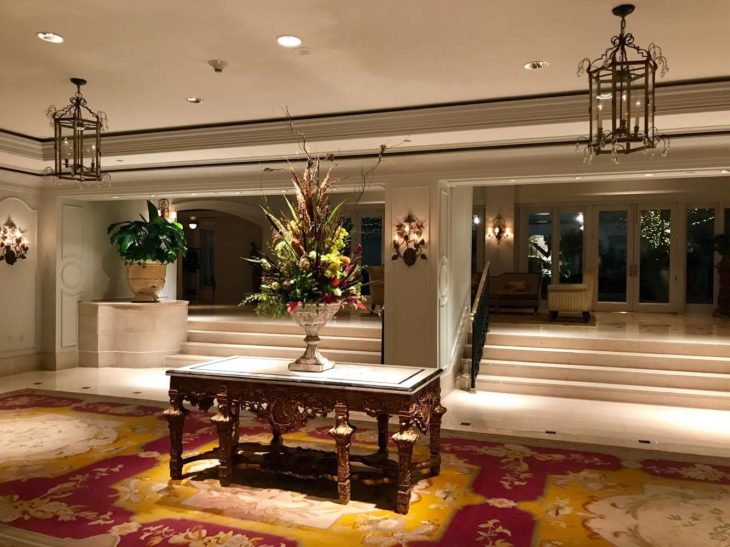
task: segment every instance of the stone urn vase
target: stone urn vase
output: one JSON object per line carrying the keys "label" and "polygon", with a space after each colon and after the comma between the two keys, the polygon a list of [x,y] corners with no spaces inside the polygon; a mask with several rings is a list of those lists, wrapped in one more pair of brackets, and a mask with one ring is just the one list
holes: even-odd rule
{"label": "stone urn vase", "polygon": [[159,300],[158,296],[165,284],[166,270],[166,264],[154,261],[144,261],[146,262],[128,264],[127,269],[128,286],[134,295],[133,302],[156,302]]}
{"label": "stone urn vase", "polygon": [[297,359],[287,365],[290,371],[321,372],[333,368],[335,363],[322,355],[318,348],[320,340],[319,332],[336,314],[341,306],[340,302],[325,304],[302,304],[290,313],[291,318],[304,329],[306,336],[304,340],[307,345],[305,352]]}

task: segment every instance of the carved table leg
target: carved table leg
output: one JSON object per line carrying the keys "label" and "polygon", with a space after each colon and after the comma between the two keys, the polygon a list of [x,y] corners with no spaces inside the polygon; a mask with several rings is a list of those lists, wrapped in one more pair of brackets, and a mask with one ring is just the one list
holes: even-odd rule
{"label": "carved table leg", "polygon": [[382,456],[388,456],[388,424],[389,416],[386,414],[380,414],[377,416],[378,430],[378,454]]}
{"label": "carved table leg", "polygon": [[184,395],[175,390],[169,390],[169,400],[170,406],[163,413],[168,422],[170,437],[170,459],[169,466],[171,479],[176,480],[182,479],[183,459],[183,445],[182,441],[185,417],[189,411],[183,407]]}
{"label": "carved table leg", "polygon": [[349,413],[345,404],[338,403],[334,406],[336,422],[335,427],[329,430],[330,435],[335,439],[337,447],[338,479],[338,486],[339,502],[342,504],[348,504],[350,500],[351,490],[351,480],[350,453],[351,439],[353,431],[349,424]]}
{"label": "carved table leg", "polygon": [[411,480],[411,471],[413,447],[419,436],[417,432],[412,426],[413,418],[413,413],[409,411],[399,413],[400,430],[392,436],[392,437],[398,448],[399,456],[398,487],[396,505],[396,512],[403,514],[408,514],[412,487]]}
{"label": "carved table leg", "polygon": [[231,407],[232,402],[226,393],[217,396],[217,403],[218,413],[211,418],[212,423],[216,426],[218,433],[219,446],[218,450],[219,468],[219,481],[222,486],[226,486],[230,485],[232,478],[232,449],[233,427],[235,420],[232,416]]}
{"label": "carved table leg", "polygon": [[440,474],[441,465],[440,442],[440,433],[442,416],[446,412],[446,408],[437,403],[432,411],[429,428],[431,464],[430,470],[432,476],[436,476]]}
{"label": "carved table leg", "polygon": [[235,456],[238,452],[239,437],[240,423],[240,405],[237,400],[233,400],[231,409],[233,414],[232,441],[232,455]]}
{"label": "carved table leg", "polygon": [[270,420],[270,423],[272,431],[272,438],[269,444],[273,447],[280,447],[283,445],[283,441],[280,428],[273,420]]}

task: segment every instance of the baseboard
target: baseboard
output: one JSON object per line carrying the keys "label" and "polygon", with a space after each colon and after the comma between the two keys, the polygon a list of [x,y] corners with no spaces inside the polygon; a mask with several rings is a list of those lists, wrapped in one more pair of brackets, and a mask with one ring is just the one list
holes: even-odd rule
{"label": "baseboard", "polygon": [[4,376],[34,371],[42,369],[42,355],[39,353],[28,353],[28,354],[0,357],[0,376]]}
{"label": "baseboard", "polygon": [[68,369],[77,367],[79,362],[79,353],[76,349],[68,351],[60,352],[47,352],[42,354],[41,365],[42,370],[51,370],[51,371]]}

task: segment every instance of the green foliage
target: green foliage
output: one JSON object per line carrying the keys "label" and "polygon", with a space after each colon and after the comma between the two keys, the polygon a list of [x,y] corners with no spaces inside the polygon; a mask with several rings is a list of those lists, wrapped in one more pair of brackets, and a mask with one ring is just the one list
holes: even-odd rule
{"label": "green foliage", "polygon": [[276,215],[269,208],[261,207],[272,228],[272,238],[265,255],[247,260],[262,270],[262,285],[259,293],[248,295],[241,304],[255,303],[260,315],[282,315],[302,304],[338,303],[363,308],[361,292],[361,251],[360,247],[351,257],[344,253],[349,234],[344,227],[339,205],[330,206],[328,191],[331,184],[330,171],[320,177],[320,158],[308,157],[307,165],[301,176],[290,167],[289,172],[296,191],[296,203],[286,202],[286,211]]}
{"label": "green foliage", "polygon": [[184,255],[187,251],[187,243],[185,239],[182,225],[176,222],[172,222],[159,215],[157,208],[153,203],[147,201],[149,220],[140,215],[141,220],[119,222],[111,224],[107,229],[107,233],[110,237],[110,242],[117,247],[118,253],[126,264],[154,261],[165,264],[174,262],[180,253]]}

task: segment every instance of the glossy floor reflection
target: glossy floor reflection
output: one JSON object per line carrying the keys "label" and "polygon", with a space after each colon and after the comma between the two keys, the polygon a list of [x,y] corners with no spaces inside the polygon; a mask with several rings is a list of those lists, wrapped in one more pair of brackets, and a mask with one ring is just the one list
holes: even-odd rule
{"label": "glossy floor reflection", "polygon": [[[631,447],[682,453],[726,457],[730,446],[730,411],[704,410],[662,406],[607,402],[483,392],[473,394],[455,390],[443,399],[448,411],[444,418],[444,427],[448,429],[481,432],[519,437],[561,440],[613,446]],[[0,392],[29,388],[76,393],[90,393],[120,397],[163,401],[167,400],[168,381],[164,369],[75,368],[59,371],[40,371],[2,377]],[[356,419],[368,419],[358,414]]]}

